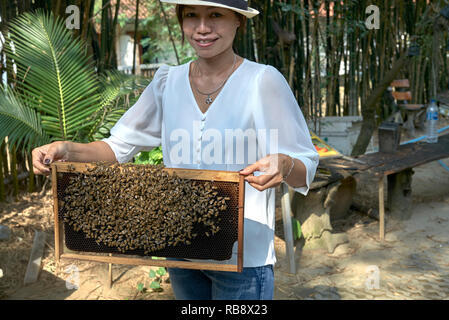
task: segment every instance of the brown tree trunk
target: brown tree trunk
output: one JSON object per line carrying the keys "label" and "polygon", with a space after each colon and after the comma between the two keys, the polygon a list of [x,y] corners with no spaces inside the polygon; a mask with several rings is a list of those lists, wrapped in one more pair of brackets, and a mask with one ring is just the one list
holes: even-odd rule
{"label": "brown tree trunk", "polygon": [[4,202],[6,198],[5,191],[4,177],[3,168],[3,151],[2,153],[3,145],[3,141],[0,147],[0,202]]}
{"label": "brown tree trunk", "polygon": [[364,106],[362,106],[362,113],[363,121],[361,129],[351,154],[353,156],[364,154],[374,131],[376,129],[375,114],[376,107],[385,91],[390,84],[395,78],[397,74],[401,69],[407,60],[407,52],[403,52],[398,60],[393,65],[392,69],[386,73],[384,77],[367,98]]}
{"label": "brown tree trunk", "polygon": [[133,61],[132,74],[134,74],[135,76],[136,66],[136,56],[138,37],[138,30],[139,12],[139,8],[140,0],[137,0],[136,7],[136,13],[134,31],[134,38],[133,57]]}

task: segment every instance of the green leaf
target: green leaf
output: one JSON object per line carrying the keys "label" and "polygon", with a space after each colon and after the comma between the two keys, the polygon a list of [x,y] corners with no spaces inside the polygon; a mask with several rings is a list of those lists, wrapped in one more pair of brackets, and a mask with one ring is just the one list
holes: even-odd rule
{"label": "green leaf", "polygon": [[164,276],[167,272],[165,268],[163,267],[161,267],[157,269],[156,273],[161,276]]}
{"label": "green leaf", "polygon": [[292,226],[294,238],[295,240],[300,239],[302,235],[302,231],[301,226],[299,221],[292,217]]}
{"label": "green leaf", "polygon": [[154,148],[150,151],[143,151],[139,153],[139,154],[135,156],[134,160],[136,164],[144,164],[157,165],[163,163],[163,157],[162,150],[161,146]]}
{"label": "green leaf", "polygon": [[160,289],[160,285],[159,281],[152,281],[150,285],[150,288],[153,289]]}
{"label": "green leaf", "polygon": [[137,285],[137,289],[140,293],[141,292],[144,290],[144,284],[142,283],[138,283]]}
{"label": "green leaf", "polygon": [[150,270],[149,273],[149,277],[151,278],[155,278],[156,276],[156,272],[154,270]]}

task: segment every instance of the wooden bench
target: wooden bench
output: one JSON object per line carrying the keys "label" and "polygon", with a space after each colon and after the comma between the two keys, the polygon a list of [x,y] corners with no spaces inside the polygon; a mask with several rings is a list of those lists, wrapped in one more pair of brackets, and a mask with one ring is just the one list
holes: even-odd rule
{"label": "wooden bench", "polygon": [[405,117],[406,119],[403,127],[409,131],[411,135],[415,135],[415,126],[423,128],[425,117],[425,105],[421,104],[411,104],[412,99],[412,95],[410,89],[410,84],[408,79],[401,79],[399,80],[395,80],[389,85],[393,88],[392,95],[395,100],[396,105],[405,113]]}

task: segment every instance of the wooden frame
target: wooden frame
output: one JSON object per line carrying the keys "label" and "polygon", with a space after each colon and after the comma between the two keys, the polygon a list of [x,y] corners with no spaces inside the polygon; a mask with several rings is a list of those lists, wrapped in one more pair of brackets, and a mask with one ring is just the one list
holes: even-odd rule
{"label": "wooden frame", "polygon": [[243,235],[244,207],[244,193],[245,185],[244,176],[238,172],[211,170],[183,169],[171,168],[162,169],[170,174],[176,173],[179,178],[202,180],[209,180],[238,183],[239,188],[238,201],[238,240],[237,265],[214,263],[166,260],[158,259],[153,259],[150,257],[131,257],[128,255],[115,254],[101,255],[95,255],[83,253],[71,253],[65,252],[63,225],[59,218],[57,179],[57,174],[63,172],[78,172],[82,173],[95,166],[95,163],[56,162],[51,165],[52,183],[53,198],[54,202],[55,242],[55,254],[56,262],[59,263],[60,259],[75,259],[116,264],[141,265],[158,266],[179,268],[237,272],[242,272],[243,268]]}

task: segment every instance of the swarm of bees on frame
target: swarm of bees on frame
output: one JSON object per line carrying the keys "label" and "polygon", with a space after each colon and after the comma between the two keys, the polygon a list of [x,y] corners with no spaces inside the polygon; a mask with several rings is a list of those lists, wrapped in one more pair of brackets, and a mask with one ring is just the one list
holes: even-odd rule
{"label": "swarm of bees on frame", "polygon": [[219,230],[220,212],[227,209],[227,202],[231,198],[218,196],[217,188],[209,181],[198,182],[193,180],[179,178],[164,171],[162,165],[144,165],[124,164],[111,166],[103,162],[97,162],[93,168],[87,169],[88,173],[80,173],[71,177],[60,205],[65,209],[63,220],[73,227],[75,231],[82,231],[86,237],[94,239],[97,243],[117,248],[120,253],[130,250],[143,249],[145,254],[171,246],[184,245],[190,245],[191,241],[202,234],[208,237],[216,234]]}

